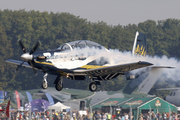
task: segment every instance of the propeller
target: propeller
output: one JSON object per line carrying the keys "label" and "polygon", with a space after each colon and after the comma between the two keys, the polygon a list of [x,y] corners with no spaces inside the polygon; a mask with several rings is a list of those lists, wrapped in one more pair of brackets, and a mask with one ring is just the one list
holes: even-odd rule
{"label": "propeller", "polygon": [[23,44],[22,45],[21,39],[18,39],[19,44],[24,53],[27,53],[26,49]]}
{"label": "propeller", "polygon": [[38,41],[34,47],[33,47],[29,53],[27,53],[26,49],[23,44],[20,38],[18,41],[20,46],[24,53],[24,54],[21,55],[21,57],[23,60],[23,62],[19,65],[18,66],[16,69],[16,72],[20,69],[24,62],[27,61],[32,67],[34,73],[36,76],[37,73],[33,64],[31,60],[33,59],[33,58],[32,54],[36,51],[40,44],[40,41]]}
{"label": "propeller", "polygon": [[39,46],[40,45],[40,41],[39,40],[30,52],[29,55],[30,53],[30,55],[34,53]]}
{"label": "propeller", "polygon": [[19,71],[20,67],[22,66],[25,61],[24,61],[19,65],[18,65],[15,71],[17,71],[15,72]]}
{"label": "propeller", "polygon": [[31,61],[29,62],[32,67],[33,71],[36,77],[37,73],[34,66]]}

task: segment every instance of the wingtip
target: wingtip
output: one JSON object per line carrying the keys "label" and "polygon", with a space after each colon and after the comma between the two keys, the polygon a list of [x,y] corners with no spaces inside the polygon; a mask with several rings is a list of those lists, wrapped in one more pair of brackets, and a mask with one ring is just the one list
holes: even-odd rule
{"label": "wingtip", "polygon": [[152,63],[141,61],[137,62],[140,64],[149,65],[154,65]]}
{"label": "wingtip", "polygon": [[174,69],[176,67],[168,67],[166,68]]}

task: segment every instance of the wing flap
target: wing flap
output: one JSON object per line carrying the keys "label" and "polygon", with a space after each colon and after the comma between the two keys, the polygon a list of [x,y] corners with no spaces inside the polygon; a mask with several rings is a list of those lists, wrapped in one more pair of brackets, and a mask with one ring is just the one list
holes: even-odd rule
{"label": "wing flap", "polygon": [[[24,61],[20,61],[11,59],[7,59],[5,62],[14,64],[19,65]],[[22,66],[30,68],[33,68],[26,62],[25,61],[22,65]]]}

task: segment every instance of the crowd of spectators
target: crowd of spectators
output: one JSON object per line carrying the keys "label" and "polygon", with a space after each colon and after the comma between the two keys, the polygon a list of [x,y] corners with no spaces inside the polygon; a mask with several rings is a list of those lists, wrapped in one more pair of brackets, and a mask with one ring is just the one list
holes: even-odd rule
{"label": "crowd of spectators", "polygon": [[[50,112],[49,111],[41,112],[31,112],[31,114],[29,114],[29,111],[17,111],[15,110],[11,111],[9,119],[7,118],[6,113],[5,111],[1,111],[0,114],[0,120],[10,120],[8,119],[15,120],[52,120],[92,120],[128,120],[132,119],[132,120],[136,119],[135,120],[138,118],[134,118],[133,114],[130,119],[130,113],[123,113],[123,115],[118,116],[114,116],[107,112],[105,113],[101,111],[92,111],[92,113],[91,113],[88,111],[85,112],[85,114],[79,111],[73,110],[71,114],[69,113],[71,112],[58,112],[54,111]],[[168,112],[160,113],[159,112],[155,113],[153,111],[151,112],[140,114],[138,120],[180,120],[178,117],[177,113],[173,112],[170,115]]]}
{"label": "crowd of spectators", "polygon": [[7,118],[6,111],[1,111],[0,114],[0,120],[10,120],[8,119],[15,120],[31,120],[29,119],[34,120],[51,120],[49,119],[54,120],[88,120],[92,119],[90,118],[92,114],[89,113],[91,112],[86,111],[85,114],[80,113],[79,111],[73,110],[71,115],[70,116],[70,112],[60,112],[56,111],[48,112],[50,111],[40,112],[31,112],[31,114],[29,114],[29,111],[18,111],[15,110],[11,111],[9,115],[9,119]]}
{"label": "crowd of spectators", "polygon": [[180,120],[180,117],[179,119],[177,113],[173,112],[172,111],[169,115],[169,112],[163,112],[162,114],[158,112],[156,113],[155,114],[152,110],[151,114],[150,112],[143,114],[141,113],[139,116],[139,120]]}

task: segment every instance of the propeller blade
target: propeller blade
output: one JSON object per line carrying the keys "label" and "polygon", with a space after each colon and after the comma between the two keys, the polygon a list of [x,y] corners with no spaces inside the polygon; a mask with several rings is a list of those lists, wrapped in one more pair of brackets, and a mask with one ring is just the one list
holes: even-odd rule
{"label": "propeller blade", "polygon": [[24,53],[26,53],[27,52],[25,47],[24,46],[21,41],[21,39],[18,40],[20,46]]}
{"label": "propeller blade", "polygon": [[30,53],[30,55],[34,53],[40,44],[40,42],[39,40],[30,52],[29,55]]}
{"label": "propeller blade", "polygon": [[16,67],[16,72],[19,71],[19,70],[25,61],[24,61],[19,65],[18,65],[17,69]]}
{"label": "propeller blade", "polygon": [[37,75],[37,73],[34,66],[32,62],[31,61],[29,62],[32,67],[34,74]]}

